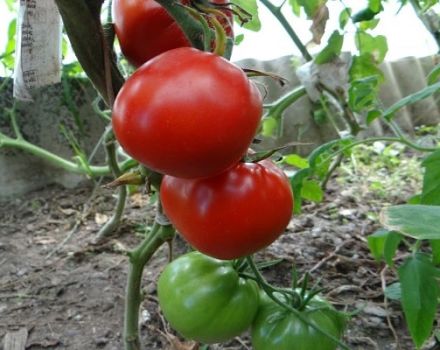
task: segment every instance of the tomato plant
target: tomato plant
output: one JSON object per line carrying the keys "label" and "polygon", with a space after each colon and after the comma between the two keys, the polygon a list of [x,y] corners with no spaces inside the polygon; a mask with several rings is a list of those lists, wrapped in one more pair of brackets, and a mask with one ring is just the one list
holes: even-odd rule
{"label": "tomato plant", "polygon": [[[260,297],[260,308],[252,327],[251,333],[252,343],[254,350],[271,350],[275,349],[280,350],[335,350],[338,344],[328,337],[310,326],[292,312],[284,308],[276,303],[265,294]],[[303,310],[298,310],[302,317],[308,322],[318,327],[338,339],[342,336],[345,326],[346,321],[345,316],[337,311],[328,303],[318,296],[314,296],[307,304]],[[286,298],[277,292],[275,295],[282,301],[286,301]]]}
{"label": "tomato plant", "polygon": [[293,198],[289,182],[284,173],[269,160],[264,160],[258,163],[239,163],[233,168],[215,177],[204,179],[184,179],[168,176],[164,177],[161,187],[161,198],[164,210],[167,215],[177,229],[191,245],[205,254],[222,259],[232,259],[245,256],[264,248],[275,240],[284,230],[290,220],[292,214]]}
{"label": "tomato plant", "polygon": [[179,48],[163,53],[141,67],[127,80],[115,100],[112,119],[115,134],[121,145],[128,154],[151,169],[161,173],[187,178],[206,177],[218,174],[233,166],[243,156],[251,142],[258,127],[262,112],[262,100],[258,90],[241,69],[217,55],[190,48]]}
{"label": "tomato plant", "polygon": [[[162,6],[153,0],[143,0],[139,1],[129,0],[114,0],[114,16],[115,30],[123,53],[127,60],[135,66],[139,66],[154,57],[166,51],[180,47],[187,47],[191,46],[188,40],[180,27]],[[224,27],[228,36],[232,36],[232,13],[227,10],[223,10],[224,16],[217,15],[217,17]],[[221,4],[226,4],[227,0],[215,0],[214,3]],[[182,5],[188,5],[191,0],[181,0]]]}
{"label": "tomato plant", "polygon": [[222,261],[204,255],[198,252],[192,252],[177,259],[167,266],[161,275],[158,282],[158,293],[160,306],[165,317],[174,329],[187,338],[207,343],[213,343],[225,341],[240,334],[250,326],[257,312],[259,296],[259,290],[257,284],[251,280],[245,280],[239,276],[231,261]]}

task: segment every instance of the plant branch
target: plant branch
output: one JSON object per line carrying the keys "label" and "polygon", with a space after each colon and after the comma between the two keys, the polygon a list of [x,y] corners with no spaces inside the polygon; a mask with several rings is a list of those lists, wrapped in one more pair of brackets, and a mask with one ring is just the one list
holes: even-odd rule
{"label": "plant branch", "polygon": [[[98,242],[116,230],[120,223],[125,207],[127,196],[127,186],[119,186],[117,200],[116,208],[112,216],[108,222],[100,229],[97,235],[96,240]],[[122,173],[120,169],[117,161],[116,150],[115,138],[112,129],[107,129],[105,136],[105,148],[107,156],[107,162],[110,168],[115,179],[122,175]]]}
{"label": "plant branch", "polygon": [[[71,162],[43,148],[33,144],[23,139],[14,139],[1,133],[0,134],[0,147],[20,149],[43,159],[52,165],[70,172],[94,177],[111,175],[111,169],[107,166],[91,166],[85,167],[79,163]],[[119,165],[122,171],[128,170],[138,164],[131,159],[128,159]]]}
{"label": "plant branch", "polygon": [[[162,225],[156,220],[151,230],[142,243],[129,254],[130,258],[130,266],[126,291],[124,323],[124,334],[125,350],[139,350],[142,348],[140,343],[139,332],[139,311],[142,300],[141,284],[144,267],[161,245],[166,242],[171,240],[175,234],[175,229],[170,225]],[[159,204],[158,215],[164,215],[161,212]]]}
{"label": "plant branch", "polygon": [[272,4],[269,0],[260,0],[267,9],[273,14],[283,27],[297,47],[306,61],[310,61],[313,59],[309,52],[285,17],[281,11],[281,7],[276,6]]}
{"label": "plant branch", "polygon": [[314,324],[305,318],[301,313],[301,312],[290,305],[285,303],[276,297],[273,292],[273,288],[264,278],[261,273],[256,266],[251,256],[246,258],[246,259],[250,267],[255,275],[260,286],[269,297],[277,304],[286,309],[293,314],[300,320],[305,324],[320,333],[324,335],[339,345],[342,349],[347,350],[351,349],[342,342],[342,341]]}

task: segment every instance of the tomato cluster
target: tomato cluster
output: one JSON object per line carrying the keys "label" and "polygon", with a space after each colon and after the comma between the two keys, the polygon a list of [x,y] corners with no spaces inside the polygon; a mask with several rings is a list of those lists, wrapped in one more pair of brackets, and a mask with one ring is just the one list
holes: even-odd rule
{"label": "tomato cluster", "polygon": [[[325,342],[314,330],[263,296],[256,282],[242,276],[233,259],[242,258],[258,251],[272,243],[285,229],[292,215],[293,197],[290,184],[284,172],[268,159],[252,163],[243,162],[259,126],[262,113],[262,98],[256,86],[240,68],[216,54],[191,48],[182,31],[162,7],[152,0],[114,0],[116,31],[123,51],[130,62],[139,67],[127,80],[117,96],[113,108],[112,123],[115,136],[127,154],[150,169],[164,175],[160,188],[160,199],[165,213],[178,231],[198,252],[192,252],[179,258],[167,266],[159,278],[158,293],[161,308],[169,323],[183,336],[206,343],[222,342],[240,334],[251,326],[255,350],[316,349],[334,350],[337,346],[330,341]],[[339,336],[340,332],[329,311],[313,311],[303,311],[306,318],[332,335]],[[222,17],[220,21],[231,35],[231,25]],[[226,4],[226,0],[215,0],[215,4]],[[277,315],[275,321],[270,318],[271,313]],[[190,0],[182,0],[181,4],[188,4]]]}

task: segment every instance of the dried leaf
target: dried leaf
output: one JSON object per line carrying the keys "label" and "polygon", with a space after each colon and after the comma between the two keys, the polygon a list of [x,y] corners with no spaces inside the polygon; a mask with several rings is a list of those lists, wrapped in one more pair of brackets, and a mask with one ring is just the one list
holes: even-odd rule
{"label": "dried leaf", "polygon": [[313,35],[312,42],[313,42],[319,45],[323,36],[324,35],[327,21],[329,18],[329,12],[328,7],[324,4],[323,3],[315,13],[313,17],[313,23],[310,29]]}

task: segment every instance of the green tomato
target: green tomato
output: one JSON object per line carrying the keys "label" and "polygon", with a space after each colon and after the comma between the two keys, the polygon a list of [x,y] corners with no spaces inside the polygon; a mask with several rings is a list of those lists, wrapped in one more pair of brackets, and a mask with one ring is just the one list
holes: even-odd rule
{"label": "green tomato", "polygon": [[[258,350],[334,350],[338,347],[336,343],[301,320],[294,314],[276,303],[266,295],[262,295],[260,299],[260,308],[252,327],[251,333],[253,349]],[[303,317],[311,323],[337,338],[341,338],[345,327],[346,317],[332,307],[329,303],[318,297],[314,297],[309,303],[304,310],[299,311]],[[285,300],[281,294],[274,294],[281,300]]]}
{"label": "green tomato", "polygon": [[232,261],[224,261],[209,257],[197,252],[192,252],[178,258],[167,266],[161,275],[158,282],[158,294],[160,306],[165,317],[173,328],[186,338],[206,343],[215,343],[225,341],[237,336],[250,327],[257,313],[259,304],[259,290],[255,281],[242,279],[234,268]]}

